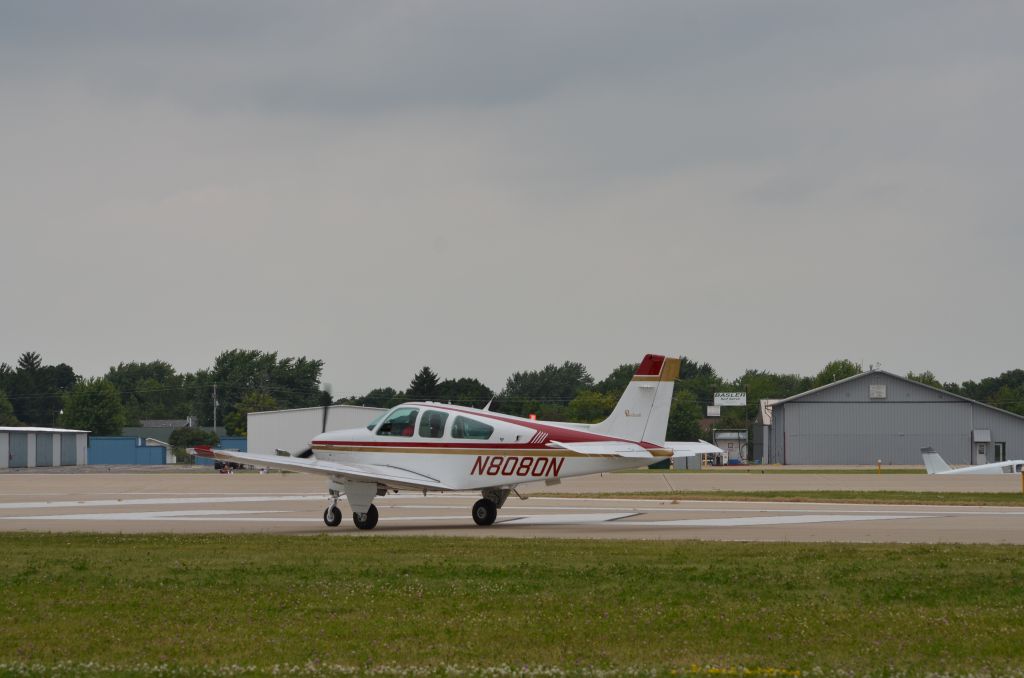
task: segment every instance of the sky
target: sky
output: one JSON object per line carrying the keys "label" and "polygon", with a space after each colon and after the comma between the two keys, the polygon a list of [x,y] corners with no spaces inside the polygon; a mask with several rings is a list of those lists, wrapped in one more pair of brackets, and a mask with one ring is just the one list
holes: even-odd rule
{"label": "sky", "polygon": [[840,357],[898,372],[931,370],[943,381],[973,380],[1023,366],[1024,140],[1024,4],[1009,2],[640,1],[508,2],[19,2],[0,0],[0,362],[31,350],[95,377],[119,362],[165,359],[183,372],[209,367],[223,349],[250,348],[324,360],[324,380],[337,396],[406,385],[419,367],[429,365],[443,377],[473,376],[499,390],[510,373],[569,360],[583,362],[597,379],[648,352],[686,355],[733,379],[749,368],[809,374]]}

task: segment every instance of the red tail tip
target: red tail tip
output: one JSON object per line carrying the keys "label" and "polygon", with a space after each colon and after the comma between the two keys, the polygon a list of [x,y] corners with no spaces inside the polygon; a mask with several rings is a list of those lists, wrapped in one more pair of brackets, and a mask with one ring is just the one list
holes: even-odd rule
{"label": "red tail tip", "polygon": [[665,356],[661,355],[647,354],[641,362],[634,376],[656,376],[660,375],[665,358]]}

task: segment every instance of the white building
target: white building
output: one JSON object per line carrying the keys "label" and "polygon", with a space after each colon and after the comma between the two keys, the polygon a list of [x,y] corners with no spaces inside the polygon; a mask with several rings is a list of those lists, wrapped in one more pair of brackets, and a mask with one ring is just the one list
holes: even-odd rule
{"label": "white building", "polygon": [[273,454],[276,449],[294,453],[308,449],[313,438],[326,431],[363,427],[388,409],[347,405],[332,405],[325,407],[317,407],[249,413],[247,417],[247,450],[257,454]]}
{"label": "white building", "polygon": [[0,427],[0,469],[15,468],[26,468],[87,465],[88,431],[64,429],[29,427]]}

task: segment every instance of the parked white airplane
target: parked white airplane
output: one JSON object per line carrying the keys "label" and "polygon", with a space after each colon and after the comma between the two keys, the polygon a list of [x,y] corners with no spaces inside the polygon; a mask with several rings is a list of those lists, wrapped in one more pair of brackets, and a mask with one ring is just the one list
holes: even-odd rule
{"label": "parked white airplane", "polygon": [[1010,460],[954,469],[949,466],[932,447],[921,448],[922,458],[928,474],[966,474],[985,475],[1011,473],[1024,473],[1024,460]]}
{"label": "parked white airplane", "polygon": [[372,529],[379,520],[374,498],[398,490],[429,491],[479,490],[484,497],[472,507],[472,517],[479,526],[491,525],[511,492],[520,484],[541,481],[554,485],[559,479],[651,465],[662,458],[690,454],[692,443],[665,442],[674,383],[680,370],[680,359],[656,355],[646,355],[610,416],[603,422],[586,426],[533,420],[466,407],[429,402],[411,402],[396,406],[364,428],[327,432],[313,438],[308,458],[264,455],[197,447],[197,455],[258,466],[327,475],[330,506],[323,512],[326,525],[338,526],[343,518],[337,504],[339,495],[345,494],[358,529]]}

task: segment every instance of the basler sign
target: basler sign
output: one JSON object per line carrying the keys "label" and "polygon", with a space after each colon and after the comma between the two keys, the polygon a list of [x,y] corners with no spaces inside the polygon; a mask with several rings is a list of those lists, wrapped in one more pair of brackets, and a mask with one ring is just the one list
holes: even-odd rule
{"label": "basler sign", "polygon": [[723,392],[714,394],[714,405],[719,406],[745,406],[747,403],[745,392]]}

